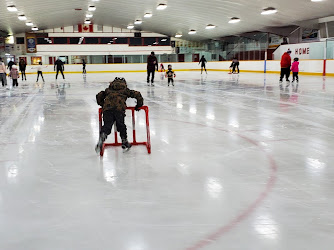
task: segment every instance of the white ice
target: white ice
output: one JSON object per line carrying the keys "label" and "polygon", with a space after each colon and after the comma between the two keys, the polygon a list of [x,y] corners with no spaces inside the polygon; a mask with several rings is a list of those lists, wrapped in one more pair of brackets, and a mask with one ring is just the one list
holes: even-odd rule
{"label": "white ice", "polygon": [[[176,72],[175,87],[167,87],[167,81],[158,72],[155,87],[147,87],[144,73],[110,74],[88,74],[86,80],[80,74],[66,74],[67,80],[55,82],[54,75],[45,75],[46,83],[35,84],[35,75],[28,75],[28,82],[19,81],[19,88],[0,89],[0,250],[81,250],[103,249],[124,250],[223,250],[331,250],[334,244],[334,171],[333,167],[334,153],[334,78],[301,76],[298,90],[291,87],[280,92],[277,75],[250,74],[230,75],[224,72],[212,72],[201,76],[199,72]],[[134,146],[128,153],[123,153],[121,148],[107,148],[103,159],[96,155],[94,148],[98,138],[98,118],[95,97],[115,76],[126,77],[130,89],[140,90],[150,110],[152,154],[148,155],[145,146]],[[144,113],[136,113],[138,139],[145,140]],[[130,112],[126,119],[131,142]],[[135,102],[129,99],[129,106]]]}

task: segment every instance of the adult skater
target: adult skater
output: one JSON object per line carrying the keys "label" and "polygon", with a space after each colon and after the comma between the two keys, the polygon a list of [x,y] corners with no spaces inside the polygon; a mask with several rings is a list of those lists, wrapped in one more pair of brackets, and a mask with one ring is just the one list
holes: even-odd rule
{"label": "adult skater", "polygon": [[201,62],[201,75],[203,71],[203,67],[204,68],[207,75],[206,65],[207,61],[204,56],[203,54],[199,62],[199,65]]}
{"label": "adult skater", "polygon": [[0,56],[0,81],[2,82],[2,86],[3,86],[7,85],[6,72],[6,67],[4,63],[2,58]]}
{"label": "adult skater", "polygon": [[86,74],[86,63],[84,59],[82,59],[83,73],[81,74]]}
{"label": "adult skater", "polygon": [[122,140],[122,149],[130,149],[132,145],[128,142],[127,137],[127,129],[124,120],[125,117],[126,103],[127,98],[133,98],[137,99],[137,104],[134,108],[138,111],[143,104],[143,98],[140,92],[133,90],[127,89],[127,84],[125,79],[116,77],[113,82],[111,82],[108,88],[104,91],[99,92],[96,96],[96,98],[98,105],[102,106],[103,112],[103,126],[102,126],[98,142],[95,149],[97,153],[100,153],[103,143],[111,132],[112,127],[115,121],[116,122],[116,126]]}
{"label": "adult skater", "polygon": [[291,55],[291,51],[289,48],[288,51],[283,54],[281,58],[281,68],[279,84],[280,84],[280,88],[282,88],[282,82],[285,75],[286,78],[287,86],[291,85],[290,84],[289,78],[290,74],[291,60],[290,53]]}
{"label": "adult skater", "polygon": [[22,82],[23,80],[27,80],[26,77],[26,72],[25,74],[27,64],[26,63],[22,58],[19,63],[19,69],[21,73],[22,78]]}
{"label": "adult skater", "polygon": [[237,67],[237,71],[238,75],[240,71],[239,70],[239,60],[235,57],[234,57],[231,64],[230,68],[232,68],[232,74],[236,73],[236,69]]}
{"label": "adult skater", "polygon": [[54,66],[54,70],[55,72],[57,68],[56,79],[56,81],[59,73],[60,71],[63,77],[64,80],[65,78],[63,71],[64,73],[64,65],[63,61],[58,58],[55,62]]}
{"label": "adult skater", "polygon": [[154,52],[152,51],[150,55],[148,56],[147,63],[147,81],[148,85],[150,81],[150,76],[152,73],[151,81],[151,85],[154,86],[154,82],[155,70],[159,71],[158,70],[158,61],[156,57]]}

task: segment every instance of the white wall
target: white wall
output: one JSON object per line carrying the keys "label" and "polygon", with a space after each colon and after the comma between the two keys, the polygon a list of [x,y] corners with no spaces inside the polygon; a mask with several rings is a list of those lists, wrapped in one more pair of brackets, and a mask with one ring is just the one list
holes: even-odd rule
{"label": "white wall", "polygon": [[112,44],[108,45],[98,44],[97,45],[93,44],[92,45],[82,44],[81,45],[75,44],[58,45],[54,44],[47,44],[45,45],[37,45],[37,49],[38,53],[35,55],[50,55],[54,56],[67,55],[135,55],[150,54],[151,51],[155,51],[156,54],[172,54],[172,46],[130,46],[126,44]]}

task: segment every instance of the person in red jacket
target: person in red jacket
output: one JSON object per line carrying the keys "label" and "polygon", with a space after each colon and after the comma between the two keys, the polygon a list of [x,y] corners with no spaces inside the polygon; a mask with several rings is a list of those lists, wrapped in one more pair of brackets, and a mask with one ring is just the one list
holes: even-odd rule
{"label": "person in red jacket", "polygon": [[288,51],[283,54],[281,60],[281,66],[280,81],[280,85],[281,87],[284,76],[286,77],[287,84],[287,88],[290,84],[289,78],[290,74],[291,60],[290,53],[291,55],[291,51],[289,48]]}

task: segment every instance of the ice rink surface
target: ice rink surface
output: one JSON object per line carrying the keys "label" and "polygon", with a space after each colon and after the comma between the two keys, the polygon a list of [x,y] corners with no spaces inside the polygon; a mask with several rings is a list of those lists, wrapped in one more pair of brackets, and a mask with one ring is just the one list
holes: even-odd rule
{"label": "ice rink surface", "polygon": [[[18,89],[0,89],[0,250],[90,250],[94,249],[131,250],[298,250],[333,250],[334,238],[334,171],[333,167],[334,153],[334,78],[301,76],[298,89],[291,87],[280,92],[277,75],[250,74],[230,75],[224,72],[214,72],[201,76],[199,72],[176,72],[175,87],[167,87],[167,82],[158,72],[154,88],[146,86],[145,73],[105,74],[88,74],[86,78],[78,74],[66,74],[67,80],[55,82],[54,75],[45,75],[46,83],[35,84],[36,75],[28,75],[28,82],[19,81]],[[121,148],[107,148],[102,159],[93,151],[98,138],[98,119],[95,95],[106,87],[115,76],[126,77],[129,88],[139,90],[150,109],[152,155],[147,154],[145,146],[134,146],[128,153],[123,153]],[[145,139],[144,111],[136,113],[138,139]],[[127,113],[128,138],[131,142],[131,113]],[[135,101],[129,100],[128,105],[133,106]]]}

